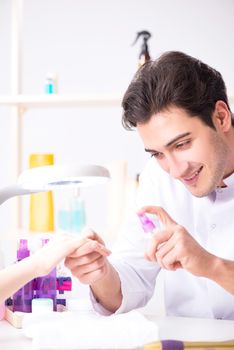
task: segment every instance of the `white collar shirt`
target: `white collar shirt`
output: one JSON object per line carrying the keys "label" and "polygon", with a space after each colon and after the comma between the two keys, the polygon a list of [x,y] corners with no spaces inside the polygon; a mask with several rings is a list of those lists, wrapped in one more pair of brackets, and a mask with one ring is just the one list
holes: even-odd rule
{"label": "white collar shirt", "polygon": [[[171,271],[160,269],[157,263],[148,262],[144,258],[144,251],[147,238],[140,225],[137,215],[133,212],[133,219],[129,218],[129,222],[119,240],[114,254],[110,259],[120,277],[123,297],[122,303],[117,313],[128,311],[132,309],[144,306],[152,296],[155,288],[157,288],[157,273],[163,274],[165,309],[168,316],[180,316],[225,319],[234,319],[234,296],[213,281],[203,277],[197,277],[182,269]],[[177,223],[185,227],[201,246],[211,253],[217,256],[234,261],[234,174],[225,179],[226,188],[218,188],[208,196],[201,198],[193,197],[180,181],[173,179],[159,167],[154,158],[150,159],[141,175],[137,199],[137,208],[147,205],[155,205],[163,207]],[[99,304],[94,307],[100,311],[106,313]]]}

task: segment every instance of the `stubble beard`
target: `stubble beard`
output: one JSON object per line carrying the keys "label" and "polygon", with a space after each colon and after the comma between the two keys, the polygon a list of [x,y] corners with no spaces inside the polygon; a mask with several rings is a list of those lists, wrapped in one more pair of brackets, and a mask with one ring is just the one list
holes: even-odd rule
{"label": "stubble beard", "polygon": [[[213,151],[211,155],[211,160],[208,166],[204,165],[201,174],[206,182],[203,186],[194,189],[190,188],[189,190],[193,196],[200,198],[208,195],[216,189],[221,183],[224,177],[227,168],[228,158],[228,147],[216,132],[211,139],[211,142],[213,146]],[[207,170],[207,174],[202,174],[202,172]]]}

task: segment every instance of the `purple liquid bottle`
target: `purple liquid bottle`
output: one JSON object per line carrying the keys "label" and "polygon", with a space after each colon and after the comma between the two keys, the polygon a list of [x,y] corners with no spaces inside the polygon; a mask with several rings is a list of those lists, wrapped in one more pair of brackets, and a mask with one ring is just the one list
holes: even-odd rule
{"label": "purple liquid bottle", "polygon": [[[34,284],[35,294],[34,298],[48,298],[53,300],[53,310],[56,311],[56,305],[57,287],[56,272],[56,268],[54,268],[50,273],[44,276],[39,277],[34,280]],[[48,239],[43,239],[42,241],[42,245],[46,244],[48,241]]]}
{"label": "purple liquid bottle", "polygon": [[[31,312],[31,308],[33,295],[33,280],[29,282],[15,293],[13,296],[13,305],[12,307],[14,312],[17,311],[25,312],[27,313]],[[29,249],[28,251],[27,240],[25,239],[20,239],[18,251],[17,249],[17,261],[19,261],[29,256],[30,254]]]}

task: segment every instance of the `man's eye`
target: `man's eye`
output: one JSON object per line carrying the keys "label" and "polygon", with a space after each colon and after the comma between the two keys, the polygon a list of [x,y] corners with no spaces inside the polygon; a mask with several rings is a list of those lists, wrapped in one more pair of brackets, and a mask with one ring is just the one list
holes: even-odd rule
{"label": "man's eye", "polygon": [[152,152],[151,157],[153,157],[159,160],[160,159],[162,159],[164,155],[162,154],[164,153],[156,152],[154,153],[153,154]]}
{"label": "man's eye", "polygon": [[176,147],[175,145],[176,149],[178,149],[185,148],[190,145],[191,141],[189,140],[181,142],[177,144],[176,143]]}

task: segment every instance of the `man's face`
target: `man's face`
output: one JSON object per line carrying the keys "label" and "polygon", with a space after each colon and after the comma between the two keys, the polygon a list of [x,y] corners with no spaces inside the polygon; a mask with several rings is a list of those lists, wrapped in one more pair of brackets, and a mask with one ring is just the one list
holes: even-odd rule
{"label": "man's face", "polygon": [[155,157],[161,167],[174,178],[180,180],[194,196],[201,197],[206,196],[218,186],[223,184],[222,180],[227,173],[228,169],[229,152],[226,140],[224,135],[220,130],[216,130],[204,124],[199,118],[189,116],[185,110],[177,107],[171,107],[152,116],[150,120],[145,124],[140,124],[136,127],[143,141],[146,151]]}

